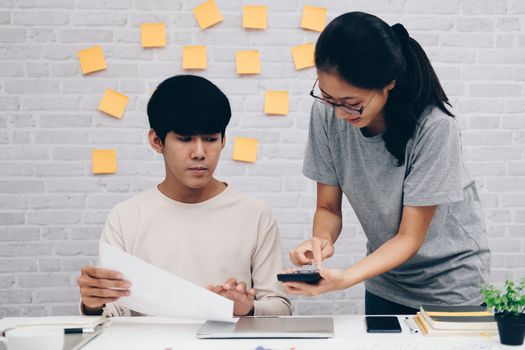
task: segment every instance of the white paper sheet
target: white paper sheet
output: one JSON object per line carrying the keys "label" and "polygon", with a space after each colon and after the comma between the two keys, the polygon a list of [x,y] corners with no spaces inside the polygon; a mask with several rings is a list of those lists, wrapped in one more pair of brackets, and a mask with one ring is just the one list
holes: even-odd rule
{"label": "white paper sheet", "polygon": [[150,316],[159,316],[230,322],[238,321],[233,316],[233,301],[223,297],[163,270],[124,252],[110,245],[101,243],[99,261],[101,267],[121,272],[126,280],[132,284],[130,296],[121,298],[117,301],[119,305]]}

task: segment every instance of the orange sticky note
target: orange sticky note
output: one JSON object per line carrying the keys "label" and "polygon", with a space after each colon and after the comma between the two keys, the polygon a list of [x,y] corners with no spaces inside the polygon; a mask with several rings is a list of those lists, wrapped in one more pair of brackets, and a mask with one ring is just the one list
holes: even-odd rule
{"label": "orange sticky note", "polygon": [[112,116],[120,119],[122,117],[128,102],[128,97],[111,89],[106,89],[103,97],[98,107],[99,110]]}
{"label": "orange sticky note", "polygon": [[327,9],[325,8],[313,6],[305,5],[303,8],[303,14],[301,22],[301,28],[307,29],[320,32],[323,30],[326,24],[327,13]]}
{"label": "orange sticky note", "polygon": [[208,1],[194,8],[193,11],[194,14],[201,30],[203,30],[215,24],[223,21],[223,17],[216,3],[212,0],[208,0]]}
{"label": "orange sticky note", "polygon": [[260,73],[261,68],[260,67],[260,55],[259,51],[255,50],[250,50],[246,51],[237,51],[236,56],[236,66],[237,74],[256,74]]}
{"label": "orange sticky note", "polygon": [[78,51],[78,57],[80,62],[81,68],[83,74],[88,74],[97,71],[106,69],[106,64],[102,48],[101,46],[95,46],[90,48]]}
{"label": "orange sticky note", "polygon": [[256,139],[250,138],[236,137],[234,143],[233,156],[233,160],[255,163],[256,162],[257,154],[258,140]]}
{"label": "orange sticky note", "polygon": [[265,96],[265,104],[264,111],[266,114],[283,115],[288,115],[288,91],[266,91]]}
{"label": "orange sticky note", "polygon": [[142,47],[165,47],[167,42],[166,35],[166,28],[164,23],[146,23],[141,25],[141,43]]}
{"label": "orange sticky note", "polygon": [[110,149],[106,150],[92,150],[92,173],[97,174],[104,174],[115,173],[117,172],[116,153],[115,149]]}
{"label": "orange sticky note", "polygon": [[314,66],[314,45],[311,43],[306,43],[308,44],[299,45],[292,48],[292,55],[296,70],[298,70]]}
{"label": "orange sticky note", "polygon": [[242,24],[244,28],[255,29],[267,29],[267,6],[248,5],[243,7],[243,22]]}
{"label": "orange sticky note", "polygon": [[183,62],[183,69],[207,69],[207,54],[205,46],[185,46],[182,48]]}

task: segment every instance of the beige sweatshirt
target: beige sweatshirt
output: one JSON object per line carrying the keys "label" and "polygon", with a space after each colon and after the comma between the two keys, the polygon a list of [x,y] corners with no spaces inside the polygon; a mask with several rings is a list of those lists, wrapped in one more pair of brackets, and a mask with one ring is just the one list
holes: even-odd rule
{"label": "beige sweatshirt", "polygon": [[[260,201],[232,188],[228,185],[225,190],[216,196],[204,202],[193,204],[188,204],[175,201],[162,194],[156,187],[116,205],[108,216],[100,240],[115,246],[147,262],[203,287],[212,284],[222,284],[230,277],[246,282],[247,286],[256,290],[255,315],[291,315],[290,303],[276,277],[282,269],[282,247],[277,224],[268,206]],[[126,310],[114,303],[106,305],[104,315],[122,315]]]}

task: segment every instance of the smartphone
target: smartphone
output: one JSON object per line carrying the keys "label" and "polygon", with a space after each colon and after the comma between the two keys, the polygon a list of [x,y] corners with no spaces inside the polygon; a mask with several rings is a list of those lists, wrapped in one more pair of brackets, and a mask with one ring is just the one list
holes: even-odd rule
{"label": "smartphone", "polygon": [[397,317],[393,316],[367,316],[365,317],[367,328],[367,333],[401,333],[401,327]]}
{"label": "smartphone", "polygon": [[300,269],[290,273],[283,273],[277,275],[277,279],[282,282],[302,282],[310,284],[318,284],[321,279],[321,277],[317,270],[313,269]]}

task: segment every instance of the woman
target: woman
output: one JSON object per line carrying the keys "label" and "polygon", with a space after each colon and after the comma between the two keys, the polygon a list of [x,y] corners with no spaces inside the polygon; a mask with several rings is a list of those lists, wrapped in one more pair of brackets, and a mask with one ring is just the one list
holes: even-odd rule
{"label": "woman", "polygon": [[[317,205],[313,225],[313,237],[290,252],[291,261],[297,265],[315,264],[323,279],[315,286],[303,283],[285,283],[288,293],[312,296],[329,291],[345,289],[365,281],[365,314],[396,314],[415,313],[422,304],[453,305],[482,304],[479,286],[486,281],[489,272],[490,256],[481,206],[475,184],[466,169],[461,154],[460,130],[445,93],[424,51],[400,23],[391,27],[375,16],[358,11],[341,15],[330,23],[319,37],[315,50],[315,61],[318,77],[310,94],[315,98],[311,114],[308,144],[304,164],[304,175],[317,182]],[[353,208],[367,237],[368,256],[344,271],[324,269],[321,262],[334,254],[334,244],[342,229],[341,201],[343,192]]]}

